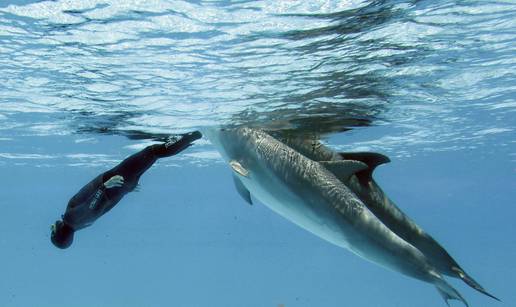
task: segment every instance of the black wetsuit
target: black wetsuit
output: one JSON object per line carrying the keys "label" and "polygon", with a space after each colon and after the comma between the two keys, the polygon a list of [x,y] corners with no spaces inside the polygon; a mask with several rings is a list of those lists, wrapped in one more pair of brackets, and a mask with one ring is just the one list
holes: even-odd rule
{"label": "black wetsuit", "polygon": [[[137,153],[127,158],[114,168],[98,176],[86,185],[75,195],[70,200],[63,218],[64,223],[69,226],[74,230],[78,230],[86,227],[90,225],[101,216],[110,210],[122,199],[124,195],[134,190],[138,183],[140,176],[156,162],[160,158],[175,155],[189,146],[192,140],[184,136],[183,138],[167,147],[165,144],[158,144],[149,146]],[[104,183],[117,174],[124,178],[124,184],[120,187],[105,188]]]}

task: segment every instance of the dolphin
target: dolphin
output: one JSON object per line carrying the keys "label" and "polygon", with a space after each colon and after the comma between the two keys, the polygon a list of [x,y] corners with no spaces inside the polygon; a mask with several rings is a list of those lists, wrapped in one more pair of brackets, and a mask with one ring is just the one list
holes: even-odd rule
{"label": "dolphin", "polygon": [[389,158],[381,154],[372,152],[345,152],[339,153],[332,150],[318,141],[304,138],[297,138],[287,137],[281,140],[287,145],[314,161],[339,161],[348,160],[359,161],[367,164],[368,168],[343,179],[343,183],[347,186],[362,200],[369,210],[397,235],[421,251],[435,268],[442,274],[461,279],[467,284],[476,290],[490,297],[499,301],[499,299],[488,292],[461,268],[461,267],[439,243],[412,220],[387,196],[372,177],[372,173],[377,166],[390,162]]}
{"label": "dolphin", "polygon": [[329,242],[347,249],[363,258],[387,268],[425,282],[433,284],[446,302],[451,299],[458,300],[469,306],[459,292],[446,282],[436,268],[431,265],[423,253],[397,235],[381,222],[364,204],[339,178],[346,178],[369,167],[361,161],[334,161],[322,163],[311,160],[261,130],[244,127],[227,129],[209,128],[203,132],[211,141],[231,167],[237,189],[246,201],[252,203],[251,195],[271,209],[288,220]]}

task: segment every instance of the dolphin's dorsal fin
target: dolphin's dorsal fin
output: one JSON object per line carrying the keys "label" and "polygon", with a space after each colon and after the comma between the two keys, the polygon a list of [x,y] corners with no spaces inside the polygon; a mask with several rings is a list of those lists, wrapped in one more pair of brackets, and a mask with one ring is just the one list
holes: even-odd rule
{"label": "dolphin's dorsal fin", "polygon": [[360,161],[368,165],[372,172],[375,168],[379,165],[392,161],[386,156],[382,154],[373,152],[341,152],[340,155],[344,160],[353,160]]}
{"label": "dolphin's dorsal fin", "polygon": [[240,195],[248,204],[252,205],[251,195],[249,191],[243,184],[239,178],[234,174],[233,173],[233,178],[236,190]]}
{"label": "dolphin's dorsal fin", "polygon": [[320,162],[324,167],[335,175],[339,180],[344,181],[348,181],[350,176],[354,174],[368,169],[368,165],[360,161],[350,160],[342,160],[338,161],[324,161]]}
{"label": "dolphin's dorsal fin", "polygon": [[372,174],[375,168],[379,165],[390,162],[390,159],[386,156],[382,154],[378,153],[370,152],[341,152],[340,155],[344,160],[353,160],[360,161],[368,165],[368,169],[360,172],[356,175],[362,184],[366,184],[372,180]]}

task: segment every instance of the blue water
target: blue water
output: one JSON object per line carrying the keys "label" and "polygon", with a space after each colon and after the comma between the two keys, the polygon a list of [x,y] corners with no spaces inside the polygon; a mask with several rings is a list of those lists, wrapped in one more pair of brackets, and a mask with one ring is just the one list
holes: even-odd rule
{"label": "blue water", "polygon": [[218,125],[244,125],[320,138],[335,150],[377,151],[388,155],[393,161],[376,169],[375,178],[392,199],[419,224],[434,236],[479,283],[504,301],[499,303],[474,291],[460,281],[448,279],[473,306],[515,306],[516,242],[514,225],[516,188],[516,3],[512,1],[134,1],[71,0],[63,1],[0,1],[0,269],[0,306],[397,306],[446,306],[432,286],[391,272],[328,243],[285,220],[259,203],[249,207],[234,190],[230,171],[206,138],[180,155],[161,160],[141,178],[139,191],[126,196],[119,205],[89,228],[78,232],[72,248],[58,251],[50,242],[50,225],[62,214],[68,201],[85,183],[136,151],[171,134]]}

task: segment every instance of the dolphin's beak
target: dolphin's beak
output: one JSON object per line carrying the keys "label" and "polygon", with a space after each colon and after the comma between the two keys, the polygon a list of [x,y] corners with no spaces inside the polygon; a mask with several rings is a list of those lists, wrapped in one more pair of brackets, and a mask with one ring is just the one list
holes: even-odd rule
{"label": "dolphin's beak", "polygon": [[223,145],[222,140],[221,128],[217,127],[208,127],[210,128],[205,128],[201,130],[202,134],[205,136],[221,155],[225,160],[226,158],[226,149]]}
{"label": "dolphin's beak", "polygon": [[201,133],[205,136],[207,137],[207,138],[214,146],[219,147],[220,145],[219,139],[220,139],[219,135],[220,131],[220,128],[212,127],[208,127],[210,128],[205,128],[201,129]]}

